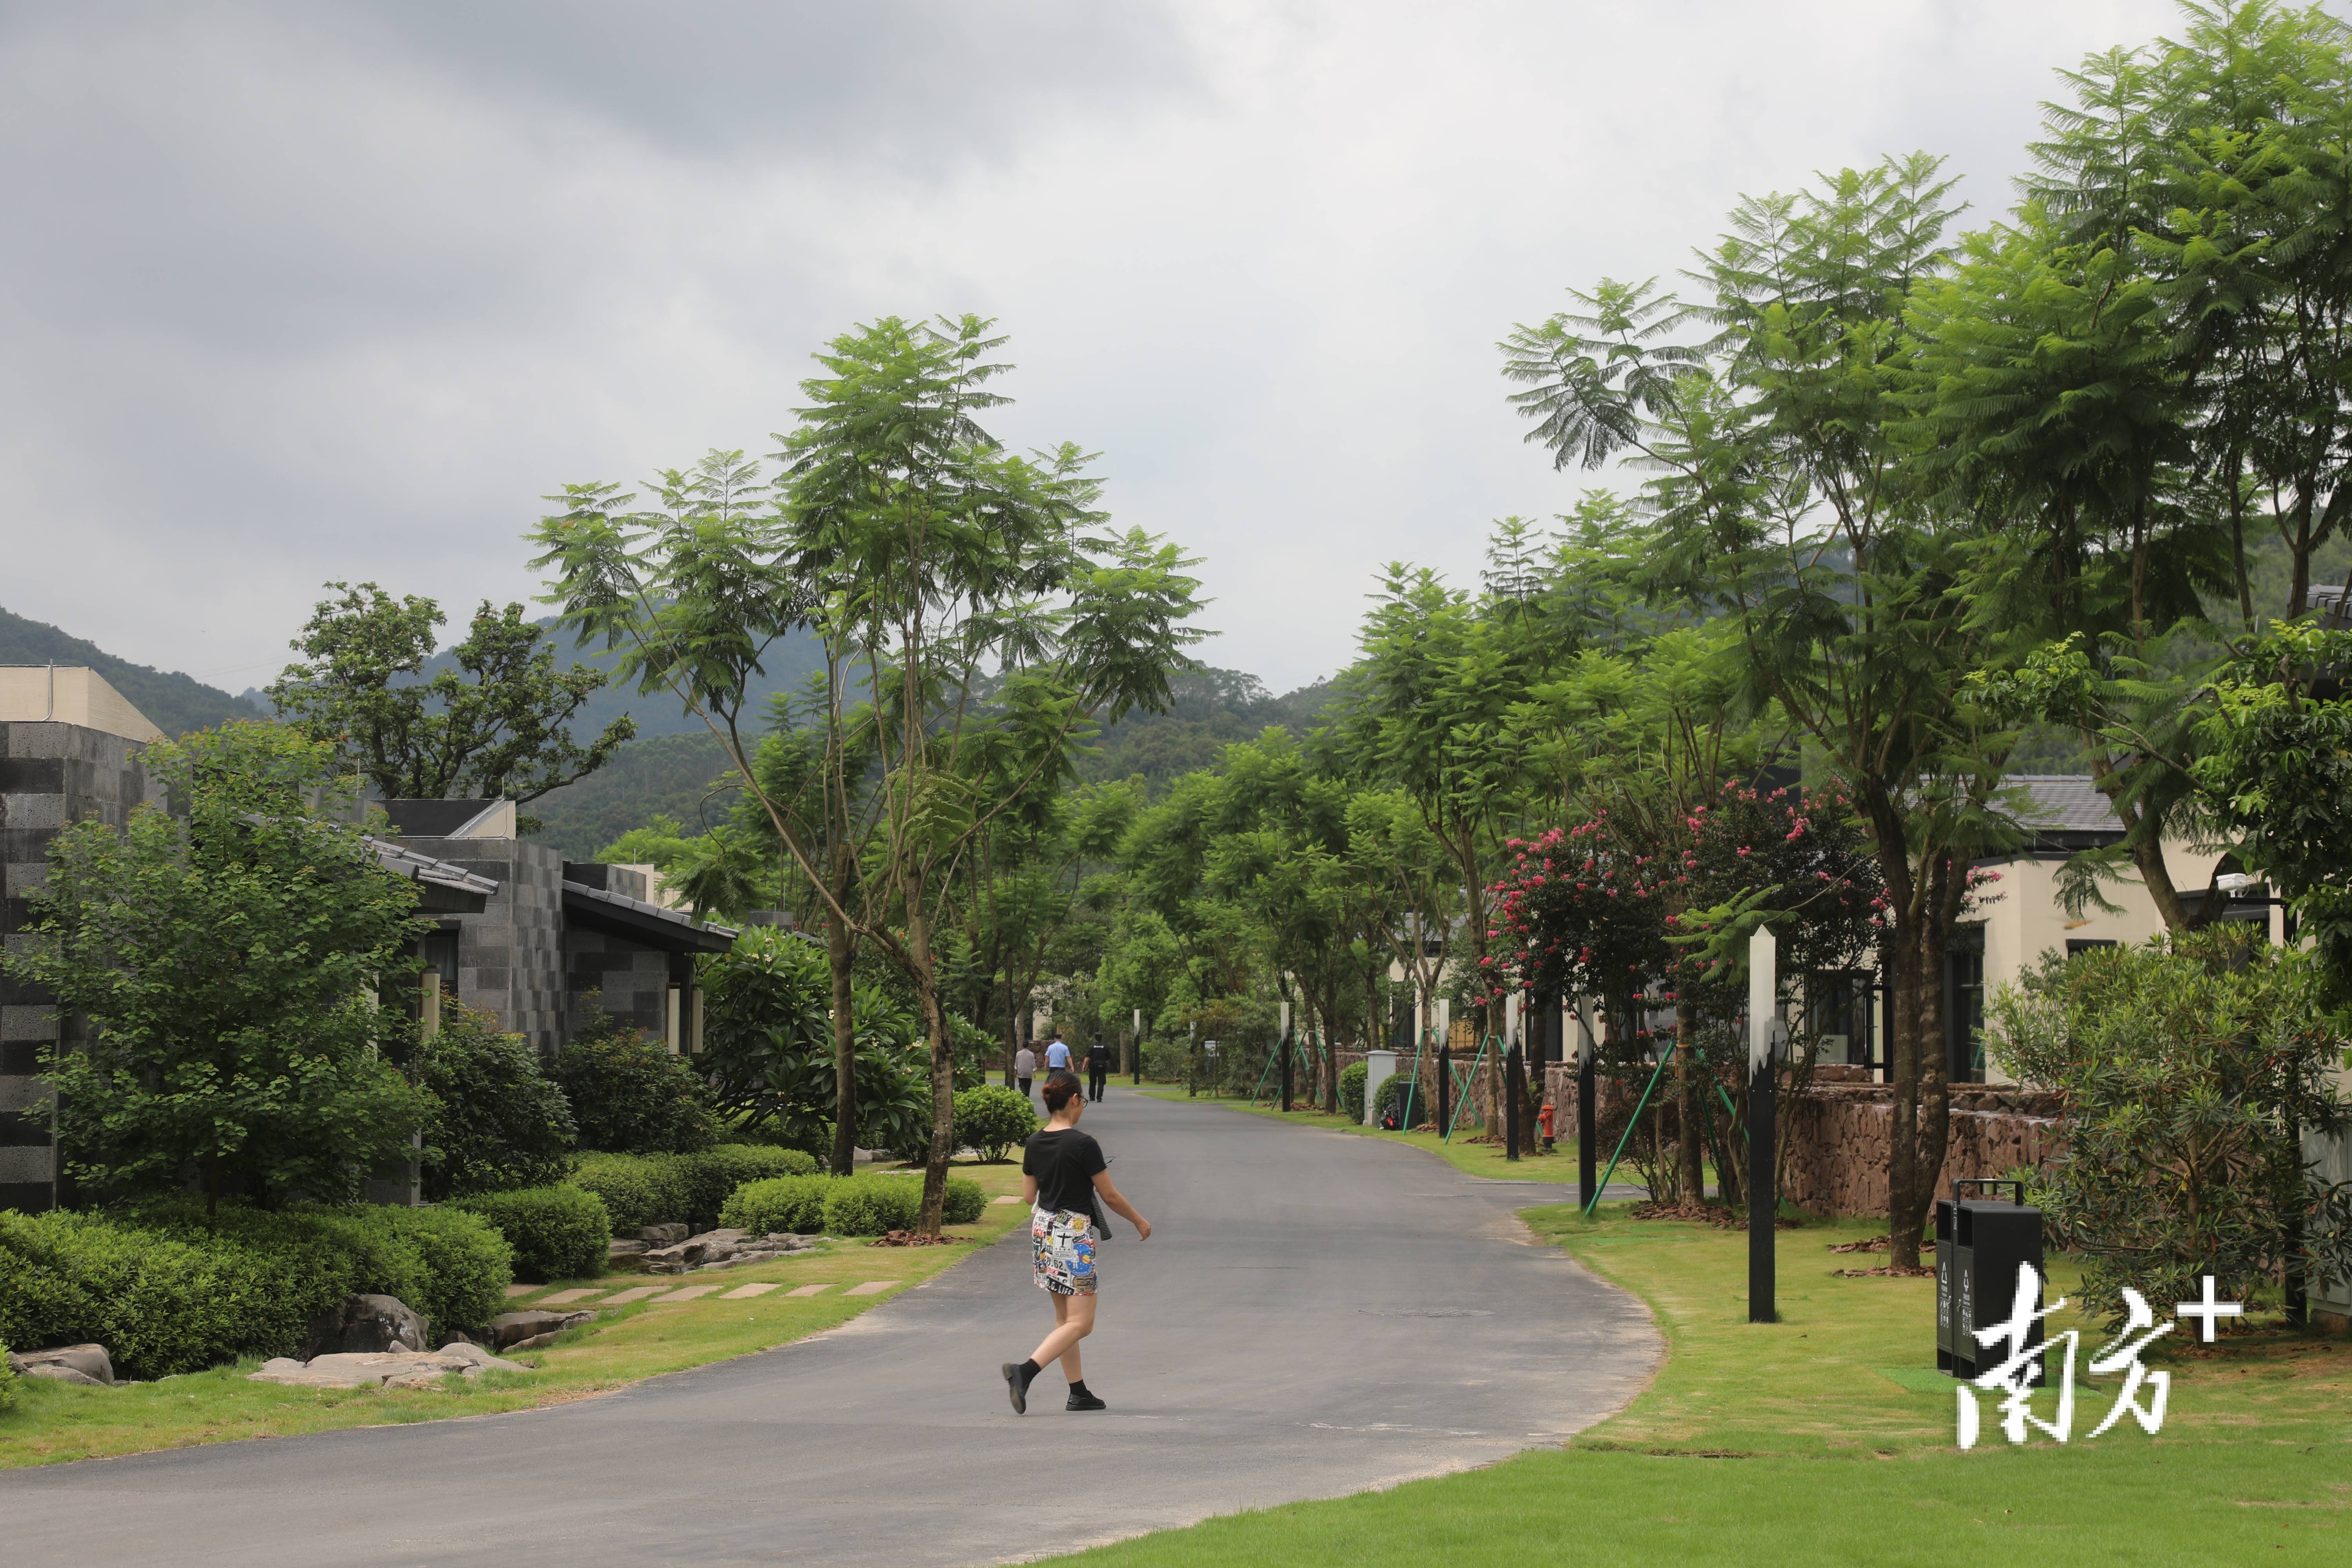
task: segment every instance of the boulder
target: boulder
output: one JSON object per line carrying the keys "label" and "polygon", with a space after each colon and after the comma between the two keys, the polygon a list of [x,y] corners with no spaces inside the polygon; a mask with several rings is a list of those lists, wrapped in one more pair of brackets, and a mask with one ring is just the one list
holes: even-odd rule
{"label": "boulder", "polygon": [[101,1344],[87,1343],[7,1355],[9,1367],[22,1375],[55,1376],[58,1373],[44,1369],[59,1369],[76,1373],[82,1379],[102,1385],[112,1385],[116,1381],[109,1353]]}
{"label": "boulder", "polygon": [[454,1342],[441,1352],[334,1353],[313,1358],[307,1363],[292,1358],[275,1358],[247,1377],[251,1380],[300,1387],[349,1388],[376,1386],[390,1389],[423,1389],[437,1387],[451,1372],[474,1379],[488,1370],[527,1372],[531,1369],[491,1355],[473,1344]]}
{"label": "boulder", "polygon": [[499,1349],[517,1348],[526,1341],[542,1343],[553,1335],[594,1321],[596,1314],[592,1310],[568,1313],[541,1310],[518,1311],[501,1315],[490,1324],[493,1345]]}
{"label": "boulder", "polygon": [[51,1363],[33,1366],[26,1369],[24,1376],[57,1381],[90,1387],[107,1387],[110,1385],[75,1368],[59,1363]]}
{"label": "boulder", "polygon": [[687,1239],[689,1227],[683,1224],[665,1223],[641,1227],[636,1237],[654,1248],[673,1246]]}
{"label": "boulder", "polygon": [[426,1320],[395,1298],[382,1295],[352,1295],[310,1321],[299,1356],[306,1362],[326,1355],[423,1352],[429,1342]]}
{"label": "boulder", "polygon": [[606,1266],[609,1271],[641,1272],[646,1268],[646,1258],[650,1245],[641,1240],[614,1240],[608,1244]]}

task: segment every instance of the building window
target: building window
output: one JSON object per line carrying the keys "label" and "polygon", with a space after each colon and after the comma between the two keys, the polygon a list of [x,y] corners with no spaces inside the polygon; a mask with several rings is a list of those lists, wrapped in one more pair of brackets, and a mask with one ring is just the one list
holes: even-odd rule
{"label": "building window", "polygon": [[2111,939],[2068,939],[2065,943],[2066,955],[2070,958],[2084,952],[2117,946],[2119,942]]}
{"label": "building window", "polygon": [[1956,927],[1947,946],[1944,1007],[1948,1082],[1979,1083],[1985,1080],[1982,1039],[1984,976],[1984,927],[1980,922]]}

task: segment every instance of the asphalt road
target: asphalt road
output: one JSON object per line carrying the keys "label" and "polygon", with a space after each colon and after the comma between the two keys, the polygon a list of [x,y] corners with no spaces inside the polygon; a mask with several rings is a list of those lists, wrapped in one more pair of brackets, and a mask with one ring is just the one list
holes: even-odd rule
{"label": "asphalt road", "polygon": [[616,1394],[540,1411],[213,1447],[0,1473],[0,1555],[10,1564],[266,1568],[410,1564],[968,1564],[1021,1560],[1274,1502],[1337,1495],[1471,1467],[1560,1440],[1630,1400],[1655,1364],[1660,1342],[1639,1303],[1528,1237],[1513,1209],[1569,1195],[1554,1185],[1485,1183],[1411,1148],[1194,1105],[1114,1092],[1084,1122],[1113,1157],[1115,1180],[1158,1228],[1142,1243],[1122,1221],[1105,1250],[1099,1326],[1084,1349],[1088,1384],[1110,1403],[1103,1414],[1065,1413],[1056,1368],[1041,1376],[1025,1418],[1010,1412],[997,1365],[1024,1357],[1050,1323],[1050,1306],[1029,1280],[1026,1229],[837,1330],[780,1350],[654,1380]]}

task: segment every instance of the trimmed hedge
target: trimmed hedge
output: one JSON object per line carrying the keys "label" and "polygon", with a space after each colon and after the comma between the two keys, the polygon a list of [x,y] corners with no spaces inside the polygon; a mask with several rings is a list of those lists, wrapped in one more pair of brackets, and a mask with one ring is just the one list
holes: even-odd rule
{"label": "trimmed hedge", "polygon": [[538,1283],[567,1279],[594,1279],[604,1271],[613,1226],[603,1201],[594,1194],[572,1185],[548,1185],[455,1199],[450,1205],[478,1215],[497,1228],[514,1250],[514,1273],[519,1279]]}
{"label": "trimmed hedge", "polygon": [[1365,1088],[1368,1073],[1364,1063],[1359,1062],[1347,1067],[1339,1075],[1339,1085],[1342,1111],[1351,1122],[1362,1124],[1365,1113]]}
{"label": "trimmed hedge", "polygon": [[811,1174],[776,1177],[746,1184],[730,1196],[719,1215],[720,1226],[759,1235],[780,1233],[816,1234],[824,1228],[825,1198],[834,1178]]}
{"label": "trimmed hedge", "polygon": [[919,1177],[892,1176],[866,1173],[832,1180],[825,1195],[823,1213],[824,1231],[838,1237],[869,1237],[914,1228],[919,1216],[922,1184]]}
{"label": "trimmed hedge", "polygon": [[959,1092],[953,1100],[953,1136],[958,1148],[971,1147],[992,1163],[1003,1161],[1011,1148],[1023,1142],[1038,1129],[1039,1121],[1027,1096],[1001,1085],[988,1085]]}
{"label": "trimmed hedge", "polygon": [[5,1412],[14,1404],[17,1394],[16,1375],[7,1363],[8,1346],[4,1342],[0,1342],[0,1412]]}
{"label": "trimmed hedge", "polygon": [[511,1249],[497,1231],[478,1216],[450,1209],[297,1207],[274,1213],[231,1207],[211,1226],[199,1206],[173,1203],[108,1214],[0,1212],[0,1341],[31,1348],[91,1341],[106,1345],[118,1368],[142,1379],[204,1369],[244,1355],[279,1356],[298,1349],[309,1320],[353,1292],[394,1295],[426,1317],[436,1331],[478,1327],[497,1315],[511,1276]]}
{"label": "trimmed hedge", "polygon": [[980,1218],[989,1200],[979,1184],[969,1179],[951,1175],[947,1180],[943,1211],[943,1222],[951,1225],[974,1223]]}
{"label": "trimmed hedge", "polygon": [[682,1222],[697,1232],[713,1227],[733,1192],[746,1182],[815,1173],[816,1162],[803,1152],[768,1145],[728,1144],[690,1154],[585,1153],[577,1156],[570,1184],[600,1196],[609,1213],[614,1235],[630,1236],[647,1225]]}

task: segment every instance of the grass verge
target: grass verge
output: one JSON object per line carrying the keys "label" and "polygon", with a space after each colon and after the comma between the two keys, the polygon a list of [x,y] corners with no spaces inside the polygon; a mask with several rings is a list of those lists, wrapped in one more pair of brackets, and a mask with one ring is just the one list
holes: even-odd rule
{"label": "grass verge", "polygon": [[[569,1332],[549,1346],[511,1358],[539,1369],[531,1374],[489,1373],[471,1384],[453,1375],[441,1389],[405,1391],[299,1389],[247,1381],[257,1361],[149,1384],[102,1390],[26,1377],[14,1409],[0,1413],[0,1468],[15,1468],[206,1443],[488,1414],[562,1403],[611,1392],[643,1379],[779,1346],[828,1329],[941,1272],[974,1251],[975,1247],[878,1247],[845,1239],[802,1256],[746,1268],[681,1277],[608,1275],[599,1279],[554,1282],[510,1303],[519,1309],[559,1289],[594,1287],[610,1293],[641,1284],[718,1285],[720,1290],[688,1303],[641,1302],[602,1310],[597,1322]],[[984,1246],[1025,1215],[1019,1204],[992,1204],[974,1225],[949,1227],[949,1233]],[[959,1164],[954,1173],[977,1180],[993,1196],[1019,1194],[1019,1165]],[[781,1290],[750,1300],[725,1300],[725,1292],[759,1282],[833,1287],[820,1295],[795,1298]],[[889,1289],[866,1296],[844,1296],[849,1286],[887,1280]]]}
{"label": "grass verge", "polygon": [[[1229,1516],[1065,1559],[1096,1568],[1428,1564],[1471,1568],[1562,1558],[1609,1564],[1669,1561],[1753,1564],[2025,1563],[2181,1564],[2340,1562],[2352,1541],[2352,1345],[2269,1327],[2209,1350],[2188,1344],[2147,1361],[2173,1373],[2172,1403],[2160,1436],[2147,1437],[2129,1419],[2092,1441],[2121,1381],[2079,1379],[2074,1442],[2011,1448],[1991,1422],[1979,1448],[1964,1455],[1953,1444],[1953,1385],[1932,1373],[1932,1279],[1833,1279],[1832,1269],[1882,1260],[1825,1251],[1879,1228],[1855,1221],[1780,1233],[1777,1325],[1746,1323],[1746,1235],[1633,1219],[1612,1205],[1587,1222],[1566,1205],[1525,1211],[1535,1230],[1646,1300],[1666,1336],[1670,1355],[1654,1384],[1624,1412],[1561,1448],[1536,1451],[1485,1469],[1351,1498]],[[2063,1264],[2053,1274],[2061,1291],[2073,1282]]]}

